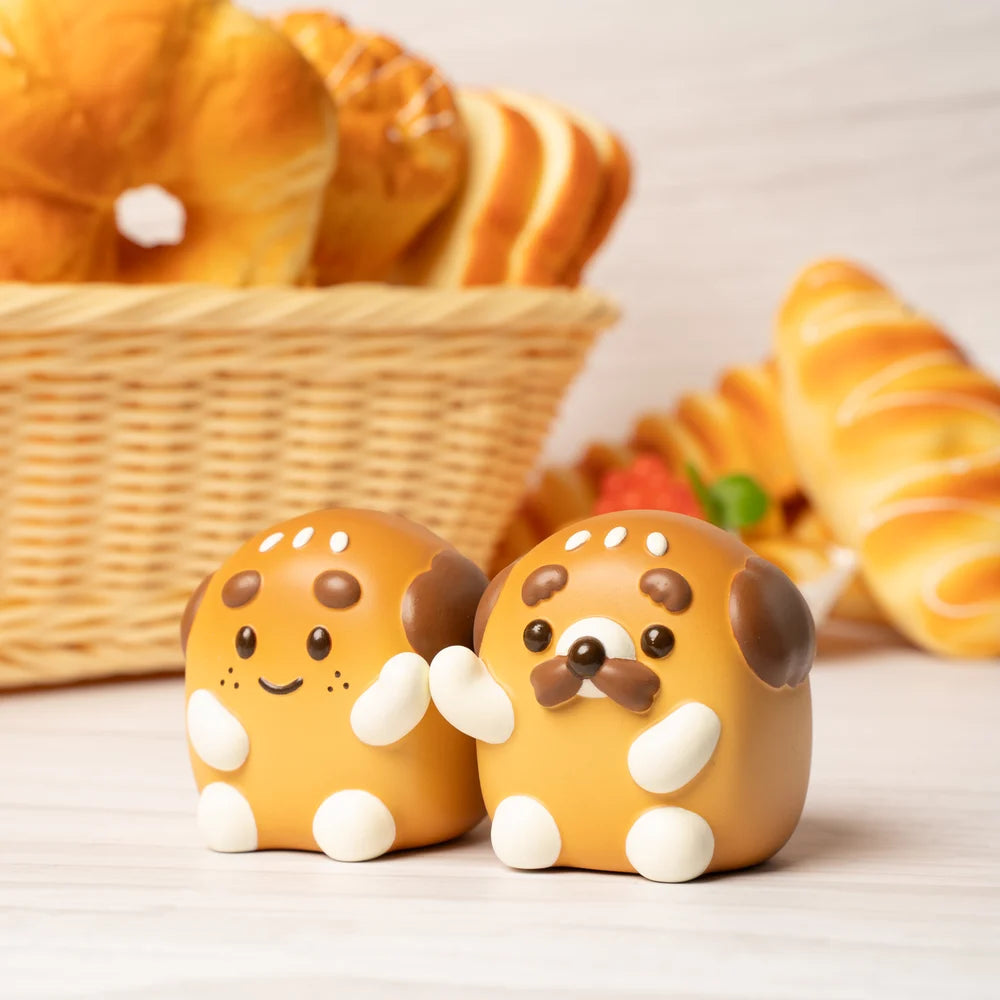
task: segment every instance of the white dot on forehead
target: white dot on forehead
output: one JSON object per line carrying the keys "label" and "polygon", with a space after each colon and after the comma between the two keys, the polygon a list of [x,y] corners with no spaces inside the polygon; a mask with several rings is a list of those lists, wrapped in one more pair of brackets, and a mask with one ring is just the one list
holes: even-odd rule
{"label": "white dot on forehead", "polygon": [[274,532],[263,540],[259,547],[259,552],[263,553],[269,551],[277,545],[281,541],[284,536],[282,532]]}
{"label": "white dot on forehead", "polygon": [[347,533],[343,531],[338,531],[333,533],[330,539],[330,548],[335,553],[341,553],[349,546],[349,537]]}
{"label": "white dot on forehead", "polygon": [[668,549],[668,542],[664,534],[660,532],[652,532],[647,536],[646,543],[647,550],[654,556],[659,557],[664,555]]}
{"label": "white dot on forehead", "polygon": [[295,536],[292,542],[293,548],[298,549],[303,547],[310,541],[314,534],[314,530],[311,526],[307,526],[299,531]]}
{"label": "white dot on forehead", "polygon": [[565,544],[565,551],[572,551],[578,548],[587,542],[591,537],[591,533],[584,529],[573,533]]}
{"label": "white dot on forehead", "polygon": [[618,546],[624,541],[627,536],[627,529],[623,526],[616,526],[609,531],[605,537],[604,542],[605,547],[610,549]]}

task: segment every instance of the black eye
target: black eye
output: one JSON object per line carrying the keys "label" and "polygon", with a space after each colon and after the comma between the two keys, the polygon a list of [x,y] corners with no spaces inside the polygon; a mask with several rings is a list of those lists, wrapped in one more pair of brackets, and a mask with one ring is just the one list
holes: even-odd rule
{"label": "black eye", "polygon": [[529,623],[525,628],[523,634],[524,645],[530,652],[540,652],[547,648],[552,638],[552,629],[548,622],[538,619]]}
{"label": "black eye", "polygon": [[243,626],[237,633],[235,641],[235,645],[238,656],[243,659],[249,659],[254,653],[256,648],[257,640],[255,632],[250,626]]}
{"label": "black eye", "polygon": [[318,661],[327,657],[331,650],[331,639],[329,634],[325,628],[317,627],[310,634],[307,641],[307,650],[309,654],[313,659]]}
{"label": "black eye", "polygon": [[641,649],[649,656],[655,658],[662,658],[670,654],[674,647],[675,639],[673,632],[665,626],[659,625],[651,625],[643,633],[641,639]]}

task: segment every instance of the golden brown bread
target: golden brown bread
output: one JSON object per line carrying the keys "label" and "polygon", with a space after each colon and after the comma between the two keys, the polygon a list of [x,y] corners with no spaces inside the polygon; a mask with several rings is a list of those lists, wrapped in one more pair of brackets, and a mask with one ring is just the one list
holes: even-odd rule
{"label": "golden brown bread", "polygon": [[455,195],[466,168],[466,132],[449,86],[434,67],[403,50],[397,43],[385,37],[355,30],[340,18],[323,12],[289,14],[277,23],[321,73],[337,106],[340,135],[338,165],[327,189],[315,256],[316,279],[320,284],[385,278],[400,254]]}
{"label": "golden brown bread", "polygon": [[[67,281],[98,279],[141,280],[201,280],[232,284],[295,281],[308,263],[326,182],[333,167],[336,142],[335,112],[318,76],[282,35],[224,0],[26,0],[0,8],[0,280]],[[146,184],[159,185],[183,201],[188,225],[181,244],[144,250],[117,235],[113,203],[122,192]]]}
{"label": "golden brown bread", "polygon": [[512,250],[530,215],[542,169],[542,147],[538,134],[522,114],[487,93],[463,90],[458,93],[458,108],[468,131],[468,166],[464,182],[452,203],[426,230],[402,258],[392,277],[400,283],[450,287],[504,283],[507,277]]}
{"label": "golden brown bread", "polygon": [[587,134],[598,153],[601,170],[600,191],[594,211],[583,238],[572,255],[562,282],[573,287],[580,282],[583,270],[609,234],[629,194],[632,174],[631,163],[627,150],[620,139],[600,122],[573,109],[565,109],[576,125]]}
{"label": "golden brown bread", "polygon": [[506,283],[549,286],[558,284],[564,280],[573,258],[587,237],[602,192],[603,178],[598,151],[590,137],[563,108],[542,98],[507,89],[494,92],[498,99],[524,116],[538,135],[542,148],[542,168],[531,210],[512,248],[505,278]]}
{"label": "golden brown bread", "polygon": [[936,324],[905,306],[884,284],[852,263],[833,260],[817,263],[800,274],[784,304],[777,322],[777,352],[781,373],[782,399],[791,447],[805,489],[838,540],[859,552],[865,580],[883,610],[903,633],[926,648],[950,655],[1000,655],[1000,385],[968,363],[958,348]]}

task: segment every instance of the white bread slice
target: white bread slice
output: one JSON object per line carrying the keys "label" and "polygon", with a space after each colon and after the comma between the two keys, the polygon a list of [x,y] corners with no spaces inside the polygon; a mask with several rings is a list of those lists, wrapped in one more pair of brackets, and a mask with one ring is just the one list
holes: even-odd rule
{"label": "white bread slice", "polygon": [[513,284],[556,285],[562,282],[573,258],[590,228],[602,190],[603,175],[598,151],[587,133],[558,105],[545,99],[505,89],[493,92],[499,100],[524,115],[539,135],[543,150],[542,173],[531,212],[511,252],[506,281]]}
{"label": "white bread slice", "polygon": [[456,102],[467,129],[469,155],[465,183],[452,204],[417,240],[397,267],[392,280],[403,283],[450,287],[502,283],[507,280],[510,253],[531,212],[541,172],[542,146],[536,131],[521,114],[487,94],[474,91],[458,91]]}
{"label": "white bread slice", "polygon": [[608,235],[629,193],[631,182],[631,164],[627,151],[617,136],[597,120],[573,109],[565,109],[576,124],[586,133],[596,148],[600,159],[602,174],[602,186],[595,210],[583,239],[573,256],[562,278],[564,283],[573,286],[579,283],[583,269]]}

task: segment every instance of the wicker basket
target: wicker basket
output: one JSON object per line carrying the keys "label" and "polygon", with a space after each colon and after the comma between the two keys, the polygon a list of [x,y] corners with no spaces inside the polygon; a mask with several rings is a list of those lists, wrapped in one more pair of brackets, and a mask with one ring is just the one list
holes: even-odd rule
{"label": "wicker basket", "polygon": [[0,284],[0,434],[3,444],[0,586],[0,687],[179,668],[177,621],[190,589],[250,534],[290,515],[330,505],[372,506],[408,514],[442,534],[483,564],[515,505],[556,408],[596,334],[617,318],[612,304],[588,291],[513,289],[443,291],[352,285],[323,290],[257,289],[235,291],[201,286],[39,286]]}

